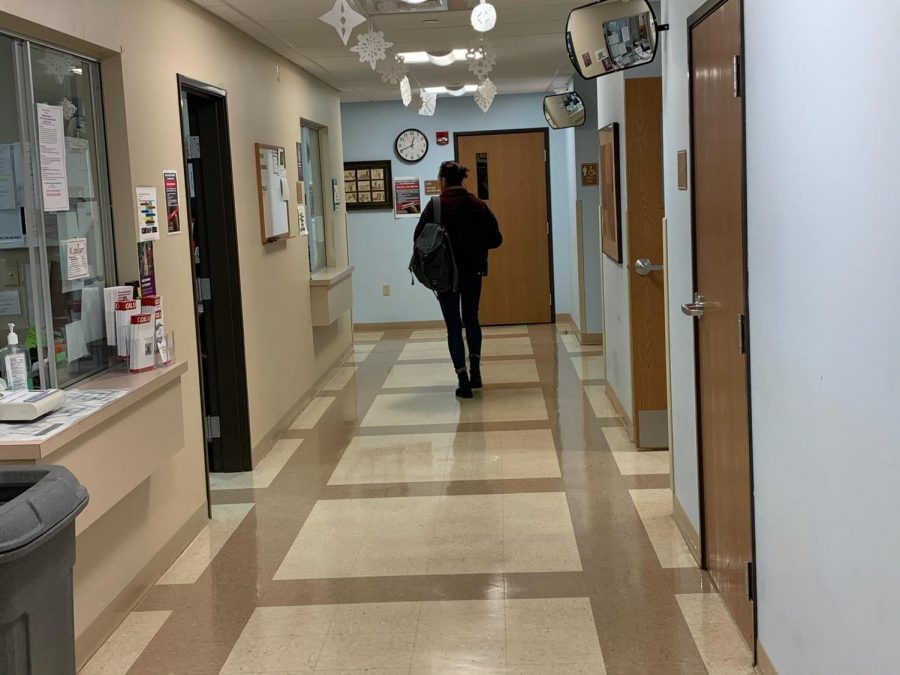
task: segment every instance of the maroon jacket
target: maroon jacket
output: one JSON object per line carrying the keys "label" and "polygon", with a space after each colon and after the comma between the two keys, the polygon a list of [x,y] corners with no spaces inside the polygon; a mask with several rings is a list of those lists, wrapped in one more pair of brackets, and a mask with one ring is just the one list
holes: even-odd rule
{"label": "maroon jacket", "polygon": [[[441,223],[447,231],[460,275],[486,276],[488,272],[488,250],[498,248],[503,240],[497,220],[486,204],[462,187],[454,187],[446,189],[441,195]],[[413,235],[417,238],[426,224],[433,221],[433,206],[429,199]]]}

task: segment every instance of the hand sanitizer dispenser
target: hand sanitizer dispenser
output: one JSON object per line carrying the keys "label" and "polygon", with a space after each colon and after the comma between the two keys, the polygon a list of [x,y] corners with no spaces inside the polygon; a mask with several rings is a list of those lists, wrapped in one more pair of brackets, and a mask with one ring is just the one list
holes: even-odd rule
{"label": "hand sanitizer dispenser", "polygon": [[0,366],[5,380],[9,389],[14,391],[29,390],[28,382],[30,370],[29,356],[27,350],[19,344],[18,335],[14,332],[15,324],[9,323],[8,345],[0,350]]}

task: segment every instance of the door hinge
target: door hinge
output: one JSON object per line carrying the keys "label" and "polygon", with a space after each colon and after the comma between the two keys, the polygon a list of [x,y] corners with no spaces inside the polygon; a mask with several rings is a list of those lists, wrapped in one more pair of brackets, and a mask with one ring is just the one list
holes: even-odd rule
{"label": "door hinge", "polygon": [[549,295],[549,305],[552,309],[553,303],[553,295],[552,290]]}
{"label": "door hinge", "polygon": [[733,57],[733,92],[734,98],[739,98],[742,96],[741,81],[742,81],[741,74],[741,58],[738,54]]}
{"label": "door hinge", "polygon": [[748,561],[746,564],[746,576],[745,580],[746,584],[746,592],[748,600],[753,601],[755,600],[754,594],[755,584],[755,567],[753,561]]}
{"label": "door hinge", "polygon": [[198,277],[196,281],[197,285],[197,298],[198,302],[202,302],[211,300],[211,286],[209,278],[200,278]]}
{"label": "door hinge", "polygon": [[206,436],[206,440],[209,441],[221,438],[220,416],[208,416],[205,418]]}
{"label": "door hinge", "polygon": [[544,156],[545,164],[548,160],[548,154],[546,148],[544,151]]}
{"label": "door hinge", "polygon": [[737,316],[738,328],[738,342],[739,354],[744,355],[747,353],[747,326],[746,317],[743,313]]}

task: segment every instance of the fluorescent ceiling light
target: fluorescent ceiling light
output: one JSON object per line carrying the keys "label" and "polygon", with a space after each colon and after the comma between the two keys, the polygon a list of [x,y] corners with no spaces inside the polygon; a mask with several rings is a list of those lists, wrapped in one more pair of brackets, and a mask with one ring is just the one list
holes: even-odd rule
{"label": "fluorescent ceiling light", "polygon": [[445,55],[433,55],[424,51],[399,53],[398,56],[407,64],[424,64],[429,63],[433,65],[444,67],[462,61],[466,60],[467,49],[455,49]]}
{"label": "fluorescent ceiling light", "polygon": [[424,90],[429,93],[438,94],[447,94],[453,96],[461,96],[470,93],[475,93],[478,89],[478,85],[472,84],[467,84],[457,89],[451,89],[444,86],[432,87],[425,87]]}

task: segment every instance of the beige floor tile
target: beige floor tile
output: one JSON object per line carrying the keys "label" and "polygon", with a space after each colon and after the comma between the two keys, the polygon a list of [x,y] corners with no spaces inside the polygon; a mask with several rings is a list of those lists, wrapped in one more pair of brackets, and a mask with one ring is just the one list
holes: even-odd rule
{"label": "beige floor tile", "polygon": [[354,332],[353,337],[355,343],[374,342],[380,341],[384,336],[384,332],[366,331],[361,332]]}
{"label": "beige floor tile", "polygon": [[352,633],[327,636],[316,667],[321,670],[334,669],[399,668],[409,667],[416,638],[415,632],[404,633],[362,634]]}
{"label": "beige floor tile", "polygon": [[178,584],[193,584],[198,580],[254,506],[253,504],[212,505],[212,518],[190,545],[160,579],[157,585]]}
{"label": "beige floor tile", "polygon": [[544,665],[530,666],[520,665],[516,666],[510,665],[506,671],[506,675],[605,675],[606,671],[605,665],[593,663],[580,663],[578,664],[569,663],[562,665]]}
{"label": "beige floor tile", "polygon": [[555,630],[507,632],[507,663],[512,666],[535,665],[557,666],[568,664],[595,664],[600,672],[605,672],[604,662],[596,630],[588,632],[568,632],[568,631]]}
{"label": "beige floor tile", "polygon": [[571,354],[603,354],[603,345],[582,345],[575,334],[565,334],[561,336],[561,340],[567,352]]}
{"label": "beige floor tile", "polygon": [[312,605],[308,606],[289,606],[259,607],[255,609],[243,630],[240,638],[246,642],[251,642],[256,639],[265,637],[269,638],[291,636],[300,633],[311,635],[327,635],[335,619],[339,609],[337,605]]}
{"label": "beige floor tile", "polygon": [[461,636],[481,635],[487,633],[505,633],[506,625],[505,604],[503,600],[472,600],[470,601],[434,601],[422,603],[419,621],[419,631],[425,633],[438,633],[446,635]]}
{"label": "beige floor tile", "polygon": [[239,673],[272,673],[295,672],[299,669],[312,669],[315,665],[327,636],[323,634],[298,633],[273,636],[253,636],[252,639],[241,636],[235,645],[220,672],[221,675],[231,675]]}
{"label": "beige floor tile", "polygon": [[619,426],[617,427],[603,427],[602,432],[607,443],[613,452],[634,452],[638,450],[629,437],[624,427]]}
{"label": "beige floor tile", "polygon": [[302,439],[283,439],[276,442],[270,450],[253,471],[238,473],[210,473],[210,490],[259,489],[269,488],[284,467],[295,453],[302,443]]}
{"label": "beige floor tile", "polygon": [[596,632],[590,598],[577,598],[519,599],[509,599],[505,601],[506,624],[508,633],[540,632],[547,630],[556,630],[573,633]]}
{"label": "beige floor tile", "polygon": [[147,612],[132,612],[80,672],[84,675],[120,675],[128,671],[160,629],[171,614],[171,611],[149,611]]}
{"label": "beige floor tile", "polygon": [[486,432],[368,436],[356,437],[351,441],[329,481],[329,485],[411,482],[429,482],[455,480],[474,480],[552,478],[561,476],[554,440],[550,429],[533,431]]}
{"label": "beige floor tile", "polygon": [[651,475],[670,474],[670,456],[668,451],[627,451],[625,452],[612,452],[620,472],[623,476],[642,475]]}
{"label": "beige floor tile", "polygon": [[457,635],[438,632],[420,632],[416,639],[412,662],[412,668],[449,669],[453,672],[464,673],[474,668],[503,668],[506,664],[506,642],[504,632],[487,632],[480,635]]}
{"label": "beige floor tile", "polygon": [[331,405],[335,401],[334,397],[321,396],[313,399],[310,403],[298,417],[290,427],[293,430],[308,430],[314,428]]}
{"label": "beige floor tile", "polygon": [[[396,365],[391,371],[384,385],[386,389],[445,386],[454,388],[458,382],[456,374],[449,363],[445,364],[420,364]],[[481,366],[486,384],[527,384],[539,382],[539,376],[534,360],[510,360],[508,361],[487,361]]]}
{"label": "beige floor tile", "polygon": [[483,335],[488,336],[509,336],[528,335],[528,325],[512,325],[510,326],[483,326],[482,329]]}
{"label": "beige floor tile", "polygon": [[393,602],[389,603],[375,603],[338,605],[329,632],[333,634],[352,633],[365,633],[369,634],[386,633],[415,633],[418,629],[422,603],[418,602]]}
{"label": "beige floor tile", "polygon": [[601,380],[606,378],[606,373],[605,356],[571,356],[571,361],[576,371],[576,373],[581,380]]}
{"label": "beige floor tile", "polygon": [[359,343],[353,345],[353,352],[348,360],[347,364],[360,364],[365,361],[375,348],[377,343]]}
{"label": "beige floor tile", "polygon": [[599,418],[617,418],[618,414],[607,394],[607,389],[605,385],[593,385],[589,386],[585,386],[584,390],[596,416]]}
{"label": "beige floor tile", "polygon": [[668,489],[632,489],[630,493],[645,529],[662,567],[666,569],[696,567],[696,563],[672,516],[673,510],[672,492]]}
{"label": "beige floor tile", "polygon": [[437,341],[446,339],[447,335],[447,332],[445,328],[439,328],[437,329],[425,329],[415,330],[411,332],[410,341]]}
{"label": "beige floor tile", "polygon": [[[533,356],[533,349],[530,338],[526,336],[519,337],[502,337],[485,340],[482,347],[482,357],[501,356]],[[408,343],[404,348],[399,357],[399,361],[422,360],[441,360],[449,362],[450,358],[446,342],[442,340],[416,341]]]}
{"label": "beige floor tile", "polygon": [[752,654],[744,641],[738,628],[732,619],[720,596],[713,593],[705,594],[677,594],[676,598],[703,660],[710,675],[750,675],[755,672],[752,665]]}
{"label": "beige floor tile", "polygon": [[485,390],[474,399],[459,401],[449,392],[409,394],[384,394],[377,396],[363,422],[362,427],[387,426],[402,426],[436,424],[456,424],[462,422],[511,422],[548,420],[548,415],[541,388],[523,389]]}
{"label": "beige floor tile", "polygon": [[342,391],[353,377],[356,374],[357,368],[353,366],[345,366],[340,368],[339,368],[333,377],[323,389],[323,391],[328,392]]}

